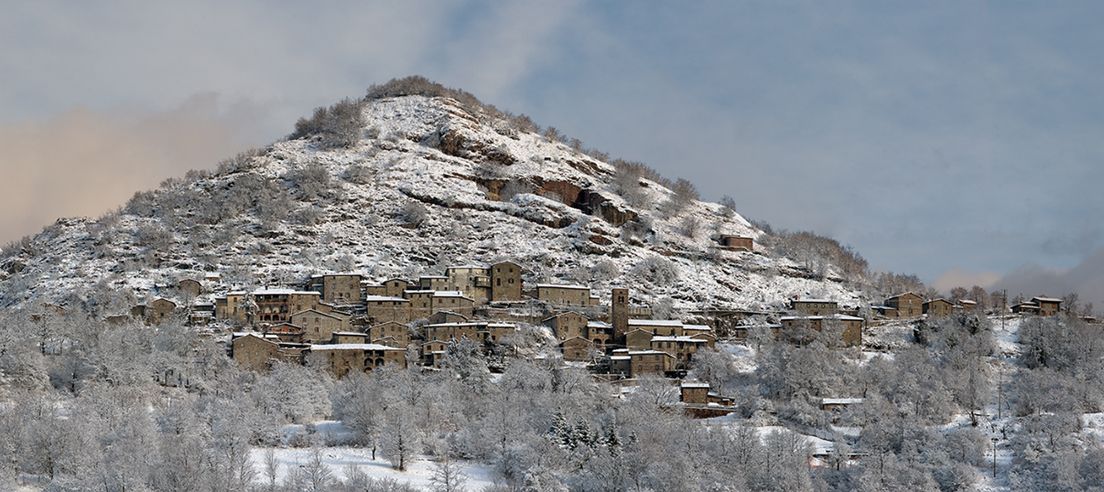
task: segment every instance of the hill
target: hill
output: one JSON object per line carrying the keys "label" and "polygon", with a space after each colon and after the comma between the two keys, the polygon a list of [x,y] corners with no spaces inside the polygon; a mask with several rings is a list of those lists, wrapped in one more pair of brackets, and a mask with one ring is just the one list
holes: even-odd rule
{"label": "hill", "polygon": [[[452,264],[510,259],[528,267],[525,281],[586,282],[608,297],[609,285],[631,285],[639,301],[649,303],[669,296],[676,307],[764,308],[779,305],[792,296],[817,296],[856,301],[860,295],[848,286],[838,265],[821,265],[820,274],[765,247],[771,238],[729,207],[697,200],[695,190],[685,182],[672,183],[630,165],[617,166],[589,155],[520,118],[482,104],[460,91],[407,95],[395,84],[378,87],[365,100],[346,100],[300,121],[292,137],[224,161],[215,171],[191,171],[181,179],[169,179],[157,190],[139,193],[122,209],[98,219],[62,219],[37,235],[7,248],[0,263],[2,306],[15,306],[31,301],[59,302],[76,294],[85,302],[104,289],[132,292],[139,300],[178,280],[218,273],[222,289],[297,283],[311,273],[354,270],[381,278],[435,273]],[[752,253],[718,249],[720,233],[755,238],[759,251]]]}

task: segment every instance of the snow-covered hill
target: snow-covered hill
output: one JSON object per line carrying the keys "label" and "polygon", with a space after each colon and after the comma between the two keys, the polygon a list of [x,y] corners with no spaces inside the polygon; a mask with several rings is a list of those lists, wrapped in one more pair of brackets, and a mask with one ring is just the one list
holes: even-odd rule
{"label": "snow-covered hill", "polygon": [[366,122],[357,143],[347,148],[325,148],[318,137],[286,140],[226,162],[216,172],[189,172],[185,178],[170,180],[153,192],[138,193],[122,211],[97,219],[63,219],[0,259],[0,305],[13,306],[32,300],[62,301],[66,296],[95,289],[132,290],[139,299],[157,294],[158,287],[216,272],[223,278],[214,290],[300,282],[306,275],[328,271],[360,271],[380,278],[438,273],[447,265],[511,259],[529,268],[525,281],[561,281],[591,284],[604,297],[615,283],[631,286],[637,303],[672,297],[677,308],[716,306],[750,308],[777,306],[792,296],[828,297],[845,302],[859,298],[841,282],[811,279],[797,264],[762,251],[752,253],[717,250],[718,233],[760,237],[763,233],[739,215],[717,204],[693,201],[675,213],[668,204],[675,193],[660,184],[642,178],[634,206],[621,197],[615,167],[539,135],[515,129],[508,122],[446,97],[403,96],[368,101],[361,106]]}

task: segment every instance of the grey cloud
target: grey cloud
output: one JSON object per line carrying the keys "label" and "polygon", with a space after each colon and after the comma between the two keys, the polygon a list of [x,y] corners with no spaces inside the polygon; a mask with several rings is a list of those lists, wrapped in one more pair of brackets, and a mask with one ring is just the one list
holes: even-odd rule
{"label": "grey cloud", "polygon": [[0,237],[8,240],[34,232],[61,216],[94,216],[119,206],[136,191],[154,187],[165,178],[181,175],[187,169],[211,168],[219,160],[262,141],[251,122],[264,116],[265,109],[246,102],[223,104],[215,94],[202,94],[190,98],[171,110],[152,112],[72,110],[43,122],[0,125],[0,169],[5,177],[4,192],[0,197]]}

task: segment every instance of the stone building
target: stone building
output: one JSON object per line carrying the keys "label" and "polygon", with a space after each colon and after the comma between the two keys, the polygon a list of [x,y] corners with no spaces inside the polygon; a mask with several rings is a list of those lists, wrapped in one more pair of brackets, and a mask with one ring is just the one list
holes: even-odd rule
{"label": "stone building", "polygon": [[562,341],[560,345],[564,360],[571,361],[590,361],[595,350],[595,346],[593,342],[583,337],[575,336]]}
{"label": "stone building", "polygon": [[354,273],[346,273],[342,274],[327,274],[313,276],[308,282],[307,289],[320,292],[322,301],[330,304],[342,306],[352,305],[361,303],[363,298],[362,283],[364,279],[362,275]]}
{"label": "stone building", "polygon": [[342,318],[314,309],[310,309],[293,314],[289,318],[289,322],[293,325],[300,327],[304,330],[303,339],[308,342],[320,343],[329,341],[332,337],[334,332],[345,331],[348,327]]}
{"label": "stone building", "polygon": [[1062,301],[1062,299],[1046,297],[1033,297],[1031,301],[1039,307],[1039,314],[1043,316],[1055,316],[1059,314]]}
{"label": "stone building", "polygon": [[444,290],[449,290],[448,276],[424,275],[419,277],[418,282],[418,290],[427,290],[431,291]]}
{"label": "stone building", "polygon": [[391,321],[405,323],[410,321],[410,301],[400,297],[367,295],[364,302],[365,312],[371,323],[381,323]]}
{"label": "stone building", "polygon": [[457,313],[466,316],[472,316],[474,312],[474,306],[477,301],[460,291],[435,291],[433,295],[432,304],[432,309],[434,312],[441,311],[447,311]]}
{"label": "stone building", "polygon": [[611,292],[610,314],[609,315],[612,331],[612,343],[620,345],[624,345],[624,336],[629,330],[628,326],[629,314],[629,290],[626,288],[614,288]]}
{"label": "stone building", "polygon": [[268,370],[272,360],[276,359],[278,348],[278,344],[261,336],[252,333],[248,333],[234,338],[231,343],[231,356],[242,368],[260,372]]}
{"label": "stone building", "polygon": [[883,304],[887,307],[892,308],[892,312],[888,309],[884,315],[888,317],[907,318],[913,318],[920,317],[923,313],[923,298],[916,294],[910,292],[896,295],[886,299]]}
{"label": "stone building", "polygon": [[199,281],[188,278],[180,280],[177,284],[177,289],[183,296],[193,298],[202,294],[204,290],[202,285]]}
{"label": "stone building", "polygon": [[589,320],[584,316],[575,312],[568,311],[557,314],[542,321],[543,325],[551,328],[555,337],[562,342],[567,339],[576,337],[589,338],[588,327]]}
{"label": "stone building", "polygon": [[357,343],[358,344],[315,344],[311,345],[306,356],[309,362],[329,370],[336,378],[340,378],[352,372],[367,372],[387,364],[395,364],[405,368],[406,362],[405,349],[390,347],[382,345]]}
{"label": "stone building", "polygon": [[466,297],[478,304],[486,303],[489,297],[491,285],[490,270],[487,266],[481,265],[448,266],[446,273],[449,289],[460,292]]}
{"label": "stone building", "polygon": [[514,262],[508,261],[504,261],[492,265],[489,270],[490,274],[490,299],[492,302],[509,301],[518,301],[522,299],[523,286],[522,283],[522,267]]}
{"label": "stone building", "polygon": [[754,250],[754,242],[752,238],[743,236],[723,234],[719,239],[721,248],[724,249],[734,251],[745,251],[750,252]]}
{"label": "stone building", "polygon": [[255,313],[252,320],[253,323],[276,323],[289,321],[291,314],[315,308],[321,302],[321,293],[314,291],[300,291],[289,289],[261,289],[253,292],[252,297],[256,307]]}
{"label": "stone building", "polygon": [[930,317],[943,317],[950,316],[954,311],[955,305],[943,298],[938,298],[924,302],[922,306],[922,312]]}
{"label": "stone building", "polygon": [[173,315],[177,307],[176,303],[167,299],[159,297],[148,303],[145,308],[143,313],[145,318],[145,322],[150,325],[159,325],[165,321]]}
{"label": "stone building", "polygon": [[578,285],[538,284],[536,288],[536,295],[537,299],[550,305],[557,306],[565,306],[588,307],[592,305],[592,299],[589,287]]}
{"label": "stone building", "polygon": [[836,314],[839,312],[838,302],[824,299],[796,299],[791,301],[791,309],[799,314],[810,316],[828,316]]}
{"label": "stone building", "polygon": [[395,347],[404,348],[408,346],[411,340],[409,327],[404,324],[396,322],[386,322],[368,327],[369,342],[376,343]]}
{"label": "stone building", "polygon": [[800,329],[806,328],[820,332],[827,326],[840,329],[842,343],[847,346],[861,346],[862,340],[863,318],[844,315],[837,315],[833,316],[790,316],[780,318],[783,330],[791,334]]}

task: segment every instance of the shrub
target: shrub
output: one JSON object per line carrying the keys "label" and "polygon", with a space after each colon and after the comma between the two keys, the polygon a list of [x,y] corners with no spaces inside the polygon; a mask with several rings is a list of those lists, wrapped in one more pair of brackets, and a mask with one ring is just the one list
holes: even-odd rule
{"label": "shrub", "polygon": [[[359,141],[363,129],[366,124],[366,120],[363,114],[363,102],[346,98],[329,107],[322,107],[316,108],[311,118],[301,118],[296,122],[294,131],[288,139],[297,139],[315,135],[321,135],[323,147],[351,147]],[[378,135],[377,129],[374,135]]]}
{"label": "shrub", "polygon": [[641,278],[654,284],[667,285],[673,284],[679,280],[680,275],[678,267],[675,263],[665,257],[657,256],[652,256],[642,260],[634,266],[632,273]]}
{"label": "shrub", "polygon": [[408,224],[416,227],[421,225],[426,219],[428,215],[428,210],[421,202],[411,201],[405,204],[402,209],[400,214],[403,221]]}

